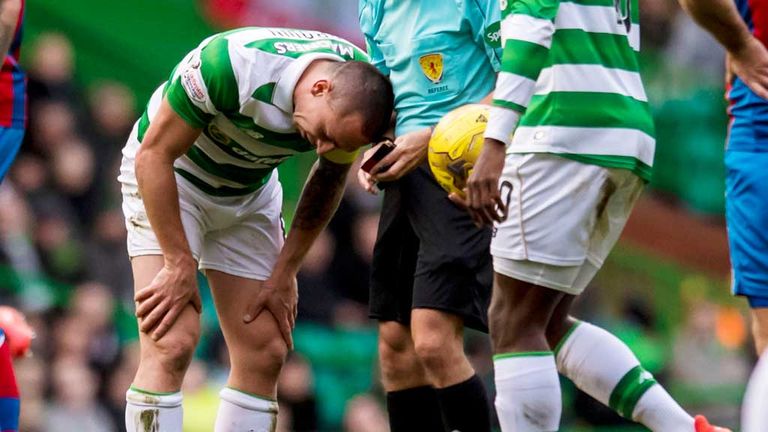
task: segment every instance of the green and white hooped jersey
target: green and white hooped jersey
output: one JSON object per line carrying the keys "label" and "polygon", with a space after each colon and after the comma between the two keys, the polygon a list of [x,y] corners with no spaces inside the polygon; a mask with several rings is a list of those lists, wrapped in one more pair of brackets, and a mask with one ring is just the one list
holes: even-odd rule
{"label": "green and white hooped jersey", "polygon": [[[274,168],[284,160],[297,153],[314,150],[314,146],[300,136],[292,122],[294,88],[302,73],[311,62],[318,59],[368,61],[367,54],[348,41],[326,33],[304,30],[253,27],[234,30],[214,35],[206,39],[177,65],[168,81],[155,91],[138,123],[137,139],[141,142],[164,96],[176,113],[193,126],[204,130],[187,153],[174,162],[176,172],[205,193],[217,196],[236,196],[248,194],[260,188],[269,178]],[[341,163],[351,163],[356,154],[336,150],[322,157]]]}
{"label": "green and white hooped jersey", "polygon": [[501,0],[502,14],[501,34],[504,46],[501,69],[494,94],[494,107],[488,127],[491,136],[509,144],[507,152],[522,153],[544,152],[557,154],[587,163],[632,170],[645,180],[649,181],[655,148],[654,127],[639,69],[637,54],[639,50],[639,19],[638,0]]}

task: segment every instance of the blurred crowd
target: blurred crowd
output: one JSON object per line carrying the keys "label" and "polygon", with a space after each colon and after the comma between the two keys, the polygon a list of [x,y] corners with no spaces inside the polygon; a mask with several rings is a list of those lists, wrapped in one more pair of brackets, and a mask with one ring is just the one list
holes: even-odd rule
{"label": "blurred crowd", "polygon": [[[131,90],[116,82],[104,81],[80,85],[73,60],[76,53],[65,35],[52,33],[41,35],[25,48],[29,85],[29,129],[20,155],[0,190],[0,303],[15,305],[25,312],[36,333],[31,356],[17,361],[17,373],[22,396],[21,430],[28,432],[69,431],[123,431],[124,396],[138,363],[131,270],[125,247],[126,233],[116,178],[123,145],[145,101],[136,101]],[[288,360],[279,385],[280,431],[315,431],[382,432],[388,429],[376,367],[376,329],[367,316],[368,273],[378,220],[379,198],[360,190],[351,175],[348,190],[335,219],[312,248],[299,276],[300,298],[295,351]],[[728,424],[735,424],[739,395],[751,364],[745,335],[747,326],[740,311],[692,294],[684,298],[685,310],[692,311],[679,318],[680,327],[667,334],[660,333],[656,314],[660,309],[641,280],[623,278],[619,270],[616,277],[600,280],[638,295],[607,295],[596,285],[581,302],[582,317],[602,324],[621,336],[661,380],[678,384],[679,393],[690,395],[686,400]],[[644,0],[642,22],[649,97],[657,107],[694,86],[721,89],[723,54],[714,42],[694,27],[671,0]],[[228,359],[210,296],[201,275],[203,338],[184,384],[186,431],[212,431],[219,390],[226,378]],[[237,24],[267,24],[253,12],[266,2],[275,17],[288,16],[277,24],[323,28],[358,39],[355,1],[343,2],[346,7],[303,15],[326,23],[314,25],[290,18],[290,10],[314,11],[315,2],[302,0],[275,2],[221,0],[208,2],[221,12],[233,7],[242,16]],[[571,386],[565,393],[564,425],[629,425]],[[467,349],[478,372],[492,389],[490,350],[486,336],[474,333],[467,335]],[[687,294],[708,283],[693,279],[680,291]],[[702,387],[715,391],[715,398],[703,396]],[[713,112],[719,112],[723,102],[715,99]],[[337,16],[332,11],[350,9],[350,13]]]}

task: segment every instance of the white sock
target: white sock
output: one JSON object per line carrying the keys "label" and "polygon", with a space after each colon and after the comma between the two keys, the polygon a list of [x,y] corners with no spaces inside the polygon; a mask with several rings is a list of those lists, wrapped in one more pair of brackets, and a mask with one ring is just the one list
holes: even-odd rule
{"label": "white sock", "polygon": [[742,428],[743,432],[757,432],[764,431],[767,424],[768,426],[768,410],[765,409],[765,404],[768,399],[768,349],[762,356],[751,376],[747,389],[742,410]]}
{"label": "white sock", "polygon": [[652,375],[642,368],[639,361],[627,346],[615,336],[600,328],[582,321],[574,327],[555,348],[558,370],[572,381],[580,389],[625,417],[640,423],[655,432],[690,432],[694,430],[694,421],[655,380]]}
{"label": "white sock", "polygon": [[248,394],[231,388],[226,387],[219,392],[221,400],[217,415],[214,432],[272,432],[276,426],[278,405],[276,401]]}
{"label": "white sock", "polygon": [[161,432],[181,432],[183,415],[182,404],[182,392],[168,393],[157,393],[145,391],[136,388],[130,387],[126,394],[125,424],[128,432],[156,431]]}
{"label": "white sock", "polygon": [[561,391],[554,358],[552,352],[529,352],[523,353],[498,354],[494,358],[495,380],[497,393],[495,403],[502,432],[549,432],[558,430],[562,408]]}

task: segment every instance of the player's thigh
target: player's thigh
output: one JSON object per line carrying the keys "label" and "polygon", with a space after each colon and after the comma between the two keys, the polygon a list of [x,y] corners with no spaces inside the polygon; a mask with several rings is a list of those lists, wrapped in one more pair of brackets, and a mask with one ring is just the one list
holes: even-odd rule
{"label": "player's thigh", "polygon": [[[139,336],[142,362],[161,363],[170,368],[179,371],[186,369],[192,353],[200,335],[200,316],[190,303],[182,311],[174,323],[163,337],[157,341],[153,340],[148,334],[139,331]],[[131,258],[131,262],[134,280],[134,289],[137,291],[147,286],[164,266],[164,259],[162,255],[142,255]]]}
{"label": "player's thigh", "polygon": [[233,364],[238,363],[246,363],[250,361],[269,364],[281,364],[287,352],[287,346],[281,334],[277,323],[272,314],[265,310],[257,316],[255,320],[247,324],[242,320],[251,301],[256,297],[262,288],[264,281],[246,278],[229,274],[221,271],[208,269],[206,273],[211,289],[223,334],[228,347]]}

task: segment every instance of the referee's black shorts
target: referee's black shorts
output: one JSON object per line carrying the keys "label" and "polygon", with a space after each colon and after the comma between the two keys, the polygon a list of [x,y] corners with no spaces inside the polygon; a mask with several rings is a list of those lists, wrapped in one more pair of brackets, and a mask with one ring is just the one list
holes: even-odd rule
{"label": "referee's black shorts", "polygon": [[382,321],[396,321],[410,326],[411,309],[426,308],[448,312],[463,317],[465,326],[487,332],[487,311],[490,300],[493,276],[491,255],[489,249],[491,232],[489,228],[479,229],[474,225],[467,212],[459,208],[449,201],[446,193],[435,181],[426,162],[396,182],[388,183],[384,189],[384,200],[373,257],[370,290],[370,317]]}

